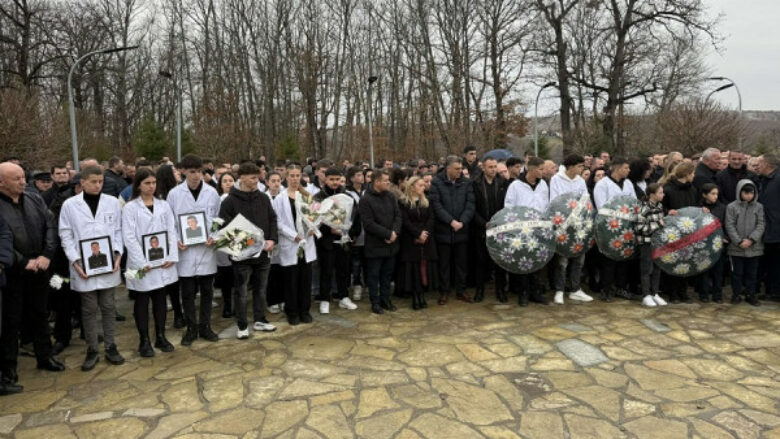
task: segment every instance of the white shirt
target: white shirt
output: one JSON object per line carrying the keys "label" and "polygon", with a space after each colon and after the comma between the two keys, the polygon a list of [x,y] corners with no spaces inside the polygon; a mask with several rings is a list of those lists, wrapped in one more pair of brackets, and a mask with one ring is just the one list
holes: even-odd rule
{"label": "white shirt", "polygon": [[[295,242],[296,236],[304,236],[301,213],[296,210],[296,220],[293,221],[291,209],[296,207],[291,205],[290,199],[285,189],[272,202],[272,206],[277,216],[278,232],[278,263],[283,267],[296,265],[298,262],[298,253],[299,243]],[[308,263],[317,259],[315,240],[313,236],[306,236],[303,244],[306,262]],[[304,195],[297,191],[295,193],[295,199],[298,200]]]}
{"label": "white shirt", "polygon": [[[178,262],[177,231],[173,212],[166,201],[154,198],[153,213],[144,205],[142,200],[139,196],[126,204],[122,213],[122,234],[127,253],[127,269],[138,270],[150,265],[145,256],[142,238],[146,235],[154,233],[167,232],[168,238],[168,255],[164,260],[168,262]],[[148,271],[142,279],[127,278],[126,283],[129,290],[144,292],[162,288],[177,281],[178,277],[176,264],[168,268],[156,268]]]}
{"label": "white shirt", "polygon": [[[182,242],[180,216],[204,211],[206,218],[206,224],[202,225],[208,238],[213,219],[218,216],[221,200],[215,189],[203,181],[197,200],[193,198],[192,193],[185,181],[174,188],[169,192],[167,200],[176,219],[177,234],[175,239]],[[204,244],[190,246],[186,249],[179,252],[179,261],[176,265],[179,277],[207,276],[216,273],[217,268],[216,253],[213,247],[208,247]]]}
{"label": "white shirt", "polygon": [[624,195],[636,198],[636,194],[632,184],[628,179],[624,179],[621,187],[613,180],[609,176],[605,176],[595,185],[593,194],[596,207],[598,210],[605,204],[612,199],[619,196]]}
{"label": "white shirt", "polygon": [[549,203],[549,189],[544,179],[539,179],[534,189],[524,180],[520,179],[516,179],[509,186],[505,199],[505,207],[512,206],[521,206],[533,208],[543,213],[546,209]]}
{"label": "white shirt", "polygon": [[586,183],[582,177],[578,175],[575,175],[574,179],[570,179],[564,172],[560,172],[551,177],[550,188],[550,199],[553,200],[562,194],[571,193],[578,195],[580,195],[587,192],[587,188]]}

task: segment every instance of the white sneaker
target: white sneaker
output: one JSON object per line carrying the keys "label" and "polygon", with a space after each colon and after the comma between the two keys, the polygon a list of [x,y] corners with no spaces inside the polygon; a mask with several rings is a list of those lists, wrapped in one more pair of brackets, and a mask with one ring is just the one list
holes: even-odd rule
{"label": "white sneaker", "polygon": [[343,297],[339,302],[339,307],[344,309],[353,310],[357,309],[357,305],[355,305],[349,297]]}
{"label": "white sneaker", "polygon": [[254,321],[253,329],[256,331],[272,332],[276,330],[275,326],[269,323],[265,322],[256,321],[255,323]]}
{"label": "white sneaker", "polygon": [[557,291],[554,296],[554,303],[557,304],[564,304],[564,292],[562,291]]}
{"label": "white sneaker", "polygon": [[593,301],[593,297],[590,296],[580,289],[575,292],[569,294],[569,299],[585,302],[589,302]]}
{"label": "white sneaker", "polygon": [[319,309],[320,314],[329,314],[329,307],[330,303],[327,301],[321,301],[320,304],[320,311]]}
{"label": "white sneaker", "polygon": [[279,304],[276,304],[269,307],[268,308],[268,312],[273,314],[277,314],[281,312],[281,308]]}
{"label": "white sneaker", "polygon": [[361,299],[362,293],[362,286],[360,285],[355,285],[353,288],[353,300],[358,301],[362,300]]}
{"label": "white sneaker", "polygon": [[667,302],[657,294],[655,294],[652,298],[655,303],[660,306],[666,306],[667,304]]}
{"label": "white sneaker", "polygon": [[239,329],[238,328],[237,334],[237,338],[242,340],[244,339],[248,339],[249,337],[249,331],[248,327],[243,330]]}
{"label": "white sneaker", "polygon": [[652,296],[648,294],[644,297],[642,301],[642,305],[648,307],[656,307],[657,305]]}

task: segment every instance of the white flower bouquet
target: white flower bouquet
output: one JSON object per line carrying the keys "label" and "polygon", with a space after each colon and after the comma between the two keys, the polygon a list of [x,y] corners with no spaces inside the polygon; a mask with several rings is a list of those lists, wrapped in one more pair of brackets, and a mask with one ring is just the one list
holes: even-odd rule
{"label": "white flower bouquet", "polygon": [[352,216],[354,205],[354,200],[348,194],[337,194],[323,200],[319,210],[320,214],[321,223],[338,230],[342,231],[342,238],[335,243],[344,244],[350,241],[348,232],[352,224]]}
{"label": "white flower bouquet", "polygon": [[265,245],[264,232],[239,213],[228,225],[216,232],[215,237],[216,241],[214,247],[218,251],[228,254],[233,261],[240,261],[259,257],[262,252]]}
{"label": "white flower bouquet", "polygon": [[49,285],[50,287],[55,290],[59,290],[61,289],[63,284],[65,283],[69,283],[71,279],[67,278],[64,278],[56,274],[55,274],[50,278]]}
{"label": "white flower bouquet", "polygon": [[304,236],[307,236],[309,232],[313,230],[314,234],[317,238],[321,237],[319,226],[322,220],[319,210],[321,206],[321,203],[315,202],[311,202],[311,197],[296,196],[295,203],[296,213],[300,220],[302,230]]}

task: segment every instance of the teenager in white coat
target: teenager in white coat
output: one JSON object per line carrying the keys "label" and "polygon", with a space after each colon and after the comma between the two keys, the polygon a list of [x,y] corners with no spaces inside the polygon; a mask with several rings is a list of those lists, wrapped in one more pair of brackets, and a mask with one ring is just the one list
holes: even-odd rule
{"label": "teenager in white coat", "polygon": [[[211,342],[218,342],[218,336],[211,330],[210,323],[212,306],[214,278],[217,271],[216,253],[213,247],[215,240],[209,236],[213,219],[218,216],[221,200],[215,189],[203,181],[202,160],[194,155],[185,155],[180,164],[184,181],[169,192],[167,200],[174,214],[178,231],[176,239],[179,252],[179,261],[177,265],[186,329],[181,341],[182,346],[190,346],[198,337]],[[180,217],[195,214],[202,212],[205,216],[205,224],[199,225],[206,239],[206,243],[187,246],[183,241],[186,229],[182,228]],[[195,297],[200,290],[200,305],[199,320],[196,314]]]}
{"label": "teenager in white coat", "polygon": [[[175,243],[177,233],[174,215],[168,203],[156,197],[156,178],[151,170],[145,168],[138,170],[134,178],[132,197],[125,206],[122,215],[122,232],[127,254],[127,270],[138,272],[137,276],[126,275],[127,288],[137,292],[134,308],[134,316],[140,339],[139,348],[140,355],[146,357],[154,356],[149,336],[149,301],[152,301],[156,335],[155,347],[165,352],[172,352],[175,348],[165,337],[166,303],[166,286],[177,282],[178,278],[176,263],[178,259],[178,249]],[[150,234],[161,234],[167,232],[167,254],[158,268],[152,268],[153,264],[146,258],[143,237]]]}
{"label": "teenager in white coat", "polygon": [[[91,371],[99,360],[98,351],[97,313],[99,308],[101,314],[106,360],[112,364],[118,365],[124,363],[124,358],[119,354],[115,342],[116,309],[115,304],[115,289],[120,283],[120,265],[123,248],[121,225],[121,211],[117,198],[101,193],[104,179],[102,168],[96,166],[86,166],[81,173],[82,193],[66,200],[61,208],[58,226],[61,244],[70,264],[70,289],[80,293],[83,329],[88,348],[85,360],[81,367],[83,371]],[[108,236],[114,260],[110,272],[88,277],[82,257],[88,257],[88,254],[82,254],[81,242],[87,240],[97,241]]]}
{"label": "teenager in white coat", "polygon": [[287,188],[283,189],[281,194],[274,199],[272,204],[277,216],[279,245],[278,246],[278,256],[284,282],[285,306],[284,310],[290,325],[296,325],[300,323],[312,323],[312,317],[309,310],[311,303],[312,262],[317,258],[313,229],[308,233],[304,233],[300,212],[296,207],[296,201],[311,202],[311,195],[301,187],[301,167],[295,163],[287,166]]}

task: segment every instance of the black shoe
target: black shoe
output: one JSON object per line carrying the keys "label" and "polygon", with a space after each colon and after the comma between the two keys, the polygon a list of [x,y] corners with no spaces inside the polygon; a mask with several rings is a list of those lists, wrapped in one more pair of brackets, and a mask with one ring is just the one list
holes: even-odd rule
{"label": "black shoe", "polygon": [[548,305],[549,303],[543,294],[537,293],[532,295],[530,299],[532,302],[544,305]]}
{"label": "black shoe", "polygon": [[81,367],[81,370],[86,372],[92,370],[99,361],[99,356],[98,352],[90,349],[88,349],[85,359]]}
{"label": "black shoe", "polygon": [[478,290],[477,290],[473,299],[473,302],[478,303],[482,302],[484,299],[484,290],[480,290],[482,289]]}
{"label": "black shoe", "polygon": [[508,302],[508,298],[506,292],[504,291],[498,290],[500,291],[496,291],[496,296],[497,300],[501,303],[506,303]]}
{"label": "black shoe", "polygon": [[292,326],[295,326],[301,323],[301,322],[300,318],[296,315],[288,315],[287,318],[288,324]]}
{"label": "black shoe", "polygon": [[603,291],[601,296],[601,300],[607,303],[609,303],[613,302],[613,295],[612,291]]}
{"label": "black shoe", "polygon": [[473,303],[474,301],[473,299],[463,292],[456,294],[456,299],[459,300],[463,301],[467,303]]}
{"label": "black shoe", "polygon": [[222,316],[224,318],[230,318],[234,317],[234,313],[232,311],[225,309],[224,311],[223,309]]}
{"label": "black shoe", "polygon": [[213,332],[213,331],[208,324],[200,324],[198,330],[198,336],[203,339],[211,342],[215,342],[219,340],[219,338],[217,334]]}
{"label": "black shoe", "polygon": [[154,346],[155,347],[166,353],[174,351],[174,346],[167,339],[164,331],[157,331],[156,336],[156,340]]}
{"label": "black shoe", "polygon": [[519,295],[518,302],[519,306],[523,307],[527,307],[529,303],[529,297],[527,292],[521,292]]}
{"label": "black shoe", "polygon": [[693,300],[688,294],[684,294],[681,296],[681,300],[687,304],[691,304],[695,302]]}
{"label": "black shoe", "polygon": [[384,311],[382,307],[377,303],[373,303],[371,306],[371,309],[372,313],[379,314],[384,314]]}
{"label": "black shoe", "polygon": [[176,329],[180,329],[185,327],[186,326],[184,318],[182,315],[175,315],[174,318],[174,322],[173,327]]}
{"label": "black shoe", "polygon": [[381,305],[380,305],[382,309],[393,312],[397,310],[397,308],[389,299],[385,301],[381,301]]}
{"label": "black shoe", "polygon": [[141,339],[138,350],[141,357],[154,357],[155,353],[153,348],[148,337],[146,337]]}
{"label": "black shoe", "polygon": [[757,306],[756,307],[760,306],[760,302],[759,301],[756,297],[755,295],[750,295],[746,297],[745,302],[753,306]]}
{"label": "black shoe", "polygon": [[427,308],[428,306],[424,294],[421,294],[420,297],[420,308],[423,309]]}
{"label": "black shoe", "polygon": [[104,356],[108,362],[114,365],[119,365],[124,364],[125,360],[118,351],[118,350],[115,344],[111,344],[113,345],[108,346],[105,350]]}
{"label": "black shoe", "polygon": [[8,395],[22,393],[24,389],[23,386],[19,385],[12,381],[3,378],[0,382],[0,395]]}
{"label": "black shoe", "polygon": [[740,295],[736,294],[732,294],[732,297],[730,303],[735,305],[741,303],[742,301],[742,299]]}
{"label": "black shoe", "polygon": [[413,294],[412,297],[412,308],[413,310],[417,310],[421,309],[420,301],[417,294]]}
{"label": "black shoe", "polygon": [[180,344],[183,346],[190,346],[198,337],[198,331],[194,325],[188,325],[186,330],[183,335]]}
{"label": "black shoe", "polygon": [[300,315],[300,322],[306,324],[310,324],[313,322],[313,318],[311,314],[308,312],[307,312]]}
{"label": "black shoe", "polygon": [[69,345],[59,342],[55,342],[53,346],[52,347],[52,355],[58,355],[64,351],[64,349]]}
{"label": "black shoe", "polygon": [[3,372],[2,375],[2,381],[8,382],[13,384],[17,384],[18,382],[18,374],[16,369],[11,369],[13,370],[8,370]]}
{"label": "black shoe", "polygon": [[65,365],[61,362],[54,356],[51,356],[46,359],[41,361],[38,361],[37,366],[38,369],[46,370],[56,372],[60,372],[65,370]]}
{"label": "black shoe", "polygon": [[115,320],[118,322],[122,322],[126,321],[126,317],[117,311],[115,315]]}

